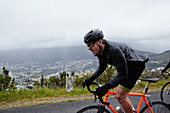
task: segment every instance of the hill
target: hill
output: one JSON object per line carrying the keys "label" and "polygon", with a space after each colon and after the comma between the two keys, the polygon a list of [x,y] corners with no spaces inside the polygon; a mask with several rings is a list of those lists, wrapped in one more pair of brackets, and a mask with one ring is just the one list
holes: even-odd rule
{"label": "hill", "polygon": [[[42,63],[40,64],[53,63],[51,62],[66,60],[64,61],[72,60],[91,59],[95,59],[92,54],[88,51],[86,46],[72,46],[68,47],[58,47],[50,48],[32,49],[24,49],[16,50],[4,51],[0,51],[0,61],[1,65],[8,63],[9,64],[14,64],[31,63]],[[152,68],[164,66],[166,65],[170,58],[170,50],[159,54],[156,54],[151,52],[143,51],[138,51],[137,49],[137,53],[140,54],[147,56],[150,59],[148,64],[147,66],[148,68]]]}
{"label": "hill", "polygon": [[170,50],[167,51],[163,52],[164,53],[157,54],[150,56],[150,59],[148,64],[148,68],[154,68],[163,66],[164,68],[165,64],[166,66],[170,59]]}
{"label": "hill", "polygon": [[22,49],[18,50],[2,51],[0,53],[0,63],[6,64],[6,63],[10,64],[14,64],[31,63],[50,63],[55,61],[68,60],[77,60],[87,58],[95,58],[90,54],[91,53],[86,51],[88,51],[86,47],[85,49],[85,46],[75,46],[73,47],[59,47],[51,48],[33,49]]}

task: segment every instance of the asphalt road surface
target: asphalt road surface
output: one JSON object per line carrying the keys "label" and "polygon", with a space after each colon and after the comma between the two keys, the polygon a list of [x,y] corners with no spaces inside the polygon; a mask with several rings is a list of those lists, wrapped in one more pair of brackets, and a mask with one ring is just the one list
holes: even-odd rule
{"label": "asphalt road surface", "polygon": [[[95,100],[87,100],[83,101],[79,101],[63,103],[52,104],[48,104],[44,105],[33,106],[18,108],[14,108],[10,109],[0,110],[0,113],[75,113],[82,108],[86,106],[93,105],[99,104],[98,103],[98,101],[94,103],[92,102]],[[152,93],[148,95],[152,95],[153,96],[149,97],[151,101],[160,101],[160,96],[159,94],[161,93]],[[136,108],[139,101],[140,97],[128,97],[130,98],[132,102],[134,107]],[[116,100],[112,96],[110,99],[109,97],[109,101],[114,108],[119,105],[120,106]]]}

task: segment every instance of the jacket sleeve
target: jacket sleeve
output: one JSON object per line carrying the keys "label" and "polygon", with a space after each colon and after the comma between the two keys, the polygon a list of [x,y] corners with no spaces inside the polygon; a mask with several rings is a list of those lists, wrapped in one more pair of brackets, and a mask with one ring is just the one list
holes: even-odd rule
{"label": "jacket sleeve", "polygon": [[114,79],[109,82],[109,84],[110,84],[112,88],[116,87],[122,80],[128,76],[128,70],[127,63],[125,57],[123,53],[120,49],[121,48],[116,48],[114,51],[114,55],[113,55],[115,63],[114,64],[117,70],[117,75]]}
{"label": "jacket sleeve", "polygon": [[94,73],[91,78],[94,80],[102,74],[107,67],[107,64],[99,60],[99,65]]}

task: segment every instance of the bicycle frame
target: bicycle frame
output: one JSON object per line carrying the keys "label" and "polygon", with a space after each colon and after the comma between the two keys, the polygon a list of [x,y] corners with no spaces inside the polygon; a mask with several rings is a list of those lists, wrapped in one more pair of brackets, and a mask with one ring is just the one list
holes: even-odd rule
{"label": "bicycle frame", "polygon": [[[139,80],[146,81],[147,81],[147,85],[146,83],[144,90],[143,89],[143,93],[128,93],[128,96],[139,96],[141,97],[139,102],[138,105],[137,110],[134,112],[139,113],[140,109],[142,110],[143,110],[147,109],[148,113],[153,113],[153,111],[150,105],[152,105],[148,97],[148,101],[146,97],[148,96],[146,95],[148,90],[148,87],[150,83],[155,83],[160,79],[154,78],[156,79],[141,79]],[[108,96],[111,95],[116,95],[116,92],[111,92],[109,89],[108,93],[104,96],[104,99],[101,98],[103,97],[98,97],[100,101],[100,103],[103,103],[99,106],[97,107],[100,107],[99,111],[100,113],[104,110],[106,105],[108,106],[113,113],[117,113],[115,109],[111,106],[109,102],[107,102]],[[97,94],[96,96],[95,94],[96,92],[91,90],[89,86],[87,86],[88,91],[94,94],[95,96],[95,101],[96,99]],[[95,86],[101,87],[98,83],[94,82],[91,84],[97,85]],[[142,104],[144,101],[145,105],[142,109],[141,108]],[[83,90],[84,88],[84,87],[87,85],[83,84]]]}
{"label": "bicycle frame", "polygon": [[[147,99],[146,100],[146,96],[145,93],[128,93],[129,96],[141,96],[140,100],[138,104],[138,106],[136,112],[137,113],[139,113],[140,110],[143,102],[144,100],[145,105],[149,106],[148,113],[149,113],[149,109],[151,112],[152,113],[154,112],[152,110]],[[107,102],[108,96],[110,95],[114,95],[117,93],[115,92],[108,91],[108,92],[105,96],[103,101],[106,102]],[[110,105],[107,105],[113,113],[117,113],[115,109],[109,104]],[[105,104],[103,104],[101,105],[105,106]]]}

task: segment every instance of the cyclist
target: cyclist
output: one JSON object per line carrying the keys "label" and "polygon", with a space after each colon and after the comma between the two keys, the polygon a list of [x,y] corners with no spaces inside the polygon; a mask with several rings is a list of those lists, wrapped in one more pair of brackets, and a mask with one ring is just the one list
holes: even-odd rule
{"label": "cyclist", "polygon": [[96,89],[96,94],[100,97],[104,96],[108,91],[109,89],[114,88],[115,88],[116,93],[115,97],[121,105],[126,113],[131,113],[133,112],[133,108],[131,102],[128,97],[128,93],[134,86],[139,77],[142,73],[145,68],[145,64],[149,59],[141,55],[139,55],[132,49],[126,45],[122,43],[113,42],[103,39],[104,35],[101,30],[97,29],[94,29],[90,31],[84,36],[84,41],[86,44],[88,48],[92,53],[93,55],[98,57],[99,61],[99,65],[96,70],[92,75],[92,76],[84,81],[83,84],[88,86],[98,77],[102,74],[107,67],[107,63],[108,64],[115,66],[118,74],[117,75],[114,79],[110,81],[103,86],[99,88]]}
{"label": "cyclist", "polygon": [[162,73],[166,72],[167,69],[170,68],[170,59],[169,62],[165,67],[163,70],[161,70]]}

